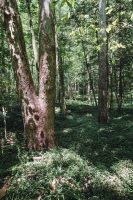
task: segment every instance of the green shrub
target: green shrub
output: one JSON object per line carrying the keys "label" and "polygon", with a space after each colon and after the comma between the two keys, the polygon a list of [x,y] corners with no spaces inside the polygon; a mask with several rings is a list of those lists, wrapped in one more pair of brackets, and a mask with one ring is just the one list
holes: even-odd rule
{"label": "green shrub", "polygon": [[[24,199],[28,200],[32,199],[37,199],[40,193],[42,193],[42,199],[76,199],[85,199],[81,190],[84,178],[88,173],[88,167],[86,162],[73,152],[66,149],[56,149],[45,153],[41,153],[35,154],[43,160],[37,161],[30,161],[32,157],[35,158],[34,152],[29,155],[23,153],[21,157],[20,156],[21,161],[21,165],[17,166],[13,168],[12,173],[11,186],[8,192],[6,199],[12,199],[19,200]],[[52,187],[52,182],[57,181],[55,192],[53,192]]]}

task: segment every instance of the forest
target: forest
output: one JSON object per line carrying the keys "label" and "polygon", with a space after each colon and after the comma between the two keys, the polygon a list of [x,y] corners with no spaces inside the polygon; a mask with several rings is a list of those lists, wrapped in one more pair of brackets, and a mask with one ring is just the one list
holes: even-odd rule
{"label": "forest", "polygon": [[133,78],[133,0],[0,0],[0,199],[5,200],[133,200]]}

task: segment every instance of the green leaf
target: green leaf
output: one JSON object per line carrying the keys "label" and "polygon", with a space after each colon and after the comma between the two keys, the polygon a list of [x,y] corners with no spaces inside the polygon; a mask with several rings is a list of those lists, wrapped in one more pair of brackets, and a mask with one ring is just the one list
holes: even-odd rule
{"label": "green leaf", "polygon": [[62,0],[61,3],[61,7],[63,7],[65,5],[66,1],[67,0]]}
{"label": "green leaf", "polygon": [[73,8],[71,3],[67,0],[66,1],[67,5],[71,8]]}
{"label": "green leaf", "polygon": [[112,25],[108,25],[107,29],[106,27],[106,32],[109,33],[112,29]]}
{"label": "green leaf", "polygon": [[113,10],[113,8],[111,7],[106,9],[107,10],[106,14],[111,14]]}
{"label": "green leaf", "polygon": [[131,21],[133,21],[133,12],[131,15]]}

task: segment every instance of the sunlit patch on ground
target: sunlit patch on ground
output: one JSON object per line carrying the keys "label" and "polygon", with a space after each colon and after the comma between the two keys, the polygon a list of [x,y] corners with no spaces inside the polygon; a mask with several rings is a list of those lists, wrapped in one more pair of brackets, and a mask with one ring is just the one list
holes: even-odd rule
{"label": "sunlit patch on ground", "polygon": [[89,107],[87,113],[81,115],[75,107],[73,111],[64,116],[57,112],[56,127],[57,148],[51,151],[38,153],[32,152],[27,152],[21,149],[19,152],[19,145],[12,146],[8,152],[7,148],[0,156],[1,160],[0,173],[1,171],[1,183],[5,176],[9,175],[11,185],[6,195],[7,200],[15,199],[16,200],[21,200],[25,199],[30,200],[40,198],[44,200],[94,200],[94,199],[101,200],[133,200],[133,132],[133,125],[131,116],[126,115],[118,120],[115,117],[111,119],[108,125],[99,125],[96,120],[96,115],[95,110]]}

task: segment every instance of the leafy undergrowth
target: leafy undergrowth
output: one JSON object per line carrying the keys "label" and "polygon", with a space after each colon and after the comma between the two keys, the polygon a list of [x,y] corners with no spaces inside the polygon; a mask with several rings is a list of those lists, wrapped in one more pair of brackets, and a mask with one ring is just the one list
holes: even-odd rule
{"label": "leafy undergrowth", "polygon": [[[96,110],[90,107],[84,106],[80,110],[75,106],[69,106],[69,110],[66,116],[57,115],[56,128],[56,135],[58,146],[57,148],[46,152],[34,153],[36,152],[27,152],[23,151],[19,152],[17,148],[5,153],[3,157],[1,156],[2,160],[1,171],[3,173],[3,177],[9,174],[10,178],[10,187],[6,195],[3,199],[12,200],[71,200],[129,200],[133,200],[133,147],[133,124],[132,119],[133,115],[130,110],[125,110],[121,115],[114,111],[111,115],[108,125],[99,125],[96,121]],[[6,174],[4,171],[4,163],[6,163]]]}
{"label": "leafy undergrowth", "polygon": [[12,175],[10,181],[11,185],[6,195],[5,199],[12,200],[21,200],[28,199],[26,200],[41,199],[66,199],[74,200],[81,199],[79,200],[92,199],[132,199],[133,192],[131,187],[133,179],[132,175],[133,173],[133,163],[130,161],[121,161],[117,163],[112,167],[110,172],[104,168],[96,166],[83,159],[78,155],[74,152],[66,149],[56,149],[45,153],[35,154],[30,154],[30,156],[25,153],[21,156],[21,163],[17,166],[12,168]]}

